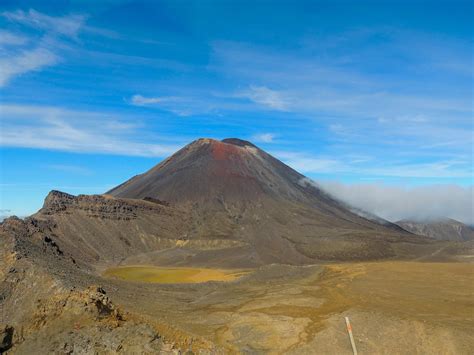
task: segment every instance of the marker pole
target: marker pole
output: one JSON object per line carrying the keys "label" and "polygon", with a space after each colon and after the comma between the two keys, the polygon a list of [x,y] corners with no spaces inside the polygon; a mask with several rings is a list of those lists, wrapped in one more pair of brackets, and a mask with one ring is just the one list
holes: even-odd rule
{"label": "marker pole", "polygon": [[357,355],[357,351],[353,335],[352,330],[352,328],[348,317],[345,317],[345,319],[347,330],[349,335],[352,348],[353,352],[354,355]]}

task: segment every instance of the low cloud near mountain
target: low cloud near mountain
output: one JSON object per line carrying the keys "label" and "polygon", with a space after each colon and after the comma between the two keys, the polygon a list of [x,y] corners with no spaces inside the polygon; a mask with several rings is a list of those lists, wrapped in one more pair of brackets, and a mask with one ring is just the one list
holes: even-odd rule
{"label": "low cloud near mountain", "polygon": [[404,219],[426,220],[447,217],[455,219],[469,225],[474,225],[474,191],[473,186],[464,187],[457,185],[434,185],[415,187],[408,187],[396,186],[379,183],[355,184],[348,184],[337,182],[318,182],[319,186],[337,198],[353,206],[375,214],[390,221],[396,221]]}

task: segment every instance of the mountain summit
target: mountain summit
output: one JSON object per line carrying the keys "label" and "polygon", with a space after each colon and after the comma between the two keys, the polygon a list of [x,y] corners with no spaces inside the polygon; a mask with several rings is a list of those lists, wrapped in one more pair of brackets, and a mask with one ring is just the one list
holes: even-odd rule
{"label": "mountain summit", "polygon": [[[175,203],[181,203],[220,199],[237,201],[254,200],[263,195],[279,195],[275,188],[283,184],[282,171],[278,171],[275,161],[251,143],[236,139],[228,139],[221,141],[210,139],[198,139],[185,147],[144,174],[135,177],[108,192],[112,196],[127,198],[140,198],[149,197],[162,199]],[[291,169],[287,168],[283,175]]]}
{"label": "mountain summit", "polygon": [[[221,141],[203,138],[194,141],[145,173],[134,177],[106,193],[117,198],[150,199],[164,200],[175,205],[185,205],[194,204],[194,209],[199,205],[201,209],[234,207],[243,211],[258,205],[277,204],[280,208],[285,205],[288,211],[297,206],[311,210],[314,215],[313,225],[320,223],[327,219],[338,219],[337,223],[339,227],[350,226],[357,228],[364,226],[370,228],[388,227],[400,231],[402,230],[398,227],[380,219],[376,221],[363,218],[352,212],[348,206],[336,200],[321,190],[307,178],[248,141],[232,138],[225,139]],[[270,214],[276,206],[269,206],[265,214]],[[301,216],[297,213],[287,217],[289,219],[297,218]]]}
{"label": "mountain summit", "polygon": [[177,203],[211,201],[216,199],[235,202],[254,201],[265,196],[275,198],[282,198],[292,200],[304,200],[299,182],[304,177],[247,141],[232,138],[221,141],[210,139],[199,139],[191,143],[144,174],[135,177],[108,192],[111,196],[130,198],[140,198],[149,197],[158,198]]}
{"label": "mountain summit", "polygon": [[155,200],[164,201],[192,216],[193,222],[185,239],[206,241],[213,240],[216,246],[230,240],[239,244],[233,258],[262,263],[276,262],[299,263],[309,263],[315,260],[363,259],[382,258],[396,255],[395,244],[406,242],[416,238],[395,225],[380,219],[369,220],[357,214],[348,206],[336,200],[313,184],[304,176],[248,141],[232,138],[218,140],[203,138],[192,142],[145,173],[134,177],[106,193],[117,198]]}

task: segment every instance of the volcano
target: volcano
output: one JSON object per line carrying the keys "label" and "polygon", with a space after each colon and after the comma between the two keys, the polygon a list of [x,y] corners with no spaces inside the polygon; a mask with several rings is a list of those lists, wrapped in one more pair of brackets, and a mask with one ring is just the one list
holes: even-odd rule
{"label": "volcano", "polygon": [[[144,174],[138,175],[105,193],[115,198],[160,201],[185,211],[192,221],[183,238],[185,243],[195,243],[199,240],[203,246],[210,243],[216,247],[236,243],[237,247],[219,251],[227,255],[225,264],[231,260],[240,265],[280,262],[289,263],[311,263],[317,260],[340,260],[384,258],[396,256],[401,244],[420,241],[396,225],[378,218],[369,219],[362,217],[346,205],[331,197],[308,179],[250,142],[234,138],[229,138],[221,141],[210,139],[199,139],[191,143]],[[216,251],[187,255],[188,260],[207,263],[216,258]]]}
{"label": "volcano", "polygon": [[321,226],[330,225],[337,227],[376,229],[380,228],[403,231],[397,226],[381,219],[373,220],[362,218],[357,214],[350,211],[350,207],[336,200],[320,189],[307,178],[249,142],[234,138],[229,138],[221,141],[210,139],[199,139],[188,145],[144,174],[136,176],[111,190],[105,194],[120,198],[166,201],[177,206],[187,206],[203,213],[209,210],[223,210],[236,219],[250,209],[265,220],[276,210],[286,210],[292,213],[286,218],[271,221],[277,224],[287,224],[306,215],[293,210],[298,207],[306,210],[313,218],[312,224]]}
{"label": "volcano", "polygon": [[23,221],[7,219],[2,229],[21,231],[14,233],[15,243],[24,250],[44,250],[56,258],[73,260],[78,267],[93,269],[119,264],[138,264],[225,267],[249,267],[277,263],[300,265],[328,261],[368,260],[392,258],[409,258],[422,256],[434,241],[405,231],[400,227],[376,217],[370,217],[333,198],[304,176],[249,142],[232,138],[220,141],[211,139],[199,139],[189,144],[145,173],[134,177],[102,195],[71,195],[57,191],[50,192],[41,211]]}

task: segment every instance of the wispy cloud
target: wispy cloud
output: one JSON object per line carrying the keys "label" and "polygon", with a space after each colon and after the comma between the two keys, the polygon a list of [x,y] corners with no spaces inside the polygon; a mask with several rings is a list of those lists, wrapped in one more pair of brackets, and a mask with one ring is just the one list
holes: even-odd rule
{"label": "wispy cloud", "polygon": [[[438,97],[428,94],[424,87],[402,75],[396,78],[391,78],[387,82],[403,85],[410,90],[394,89],[380,80],[380,76],[366,69],[367,65],[364,58],[359,58],[354,54],[351,58],[344,50],[342,55],[339,47],[332,44],[320,45],[314,50],[321,56],[309,55],[300,52],[290,53],[247,44],[221,41],[214,43],[214,55],[211,68],[234,78],[240,82],[261,82],[260,86],[250,88],[246,95],[257,102],[278,110],[283,109],[290,111],[310,114],[321,113],[342,114],[366,119],[401,117],[406,121],[414,117],[418,119],[424,116],[439,116],[439,112],[468,113],[471,109],[470,99],[467,94],[461,97],[454,95],[446,96],[444,90],[442,96]],[[429,74],[433,85],[438,86],[444,81],[431,74],[432,63],[426,63],[426,58],[419,54],[410,53],[413,58],[412,65],[417,67],[416,75]],[[391,32],[386,44],[391,48],[386,53],[406,51],[400,43],[407,36]],[[358,42],[375,34],[365,33],[363,38],[357,38]],[[279,91],[269,90],[273,87],[278,87]],[[420,48],[414,44],[411,48]],[[443,42],[438,48],[443,48]]]}
{"label": "wispy cloud", "polygon": [[133,105],[140,106],[145,106],[154,105],[172,102],[175,101],[175,102],[180,100],[179,99],[175,97],[146,97],[137,94],[132,96],[130,101]]}
{"label": "wispy cloud", "polygon": [[236,96],[248,99],[258,104],[271,109],[280,110],[285,111],[288,107],[288,103],[285,98],[283,94],[277,91],[270,89],[265,86],[259,86],[251,85],[248,89],[236,95]]}
{"label": "wispy cloud", "polygon": [[[444,38],[434,44],[436,39],[416,33],[408,33],[382,28],[343,34],[335,38],[309,40],[301,50],[286,51],[264,46],[226,41],[214,42],[210,69],[235,81],[239,87],[246,87],[251,83],[257,82],[260,86],[250,86],[247,90],[235,89],[235,96],[249,100],[265,110],[283,111],[325,125],[331,134],[327,141],[346,145],[352,150],[370,144],[389,149],[392,144],[399,150],[391,153],[397,155],[402,152],[414,151],[428,145],[458,142],[449,148],[465,154],[470,153],[472,142],[472,101],[469,93],[472,80],[472,72],[453,71],[446,65],[442,71],[437,63],[440,57],[470,65],[470,54],[454,39]],[[396,70],[379,69],[377,62],[372,63],[369,59],[374,57]],[[382,35],[387,41],[374,43],[372,39]],[[454,86],[451,79],[455,74],[457,79]],[[351,51],[355,47],[362,53]],[[404,41],[411,45],[403,45]]]}
{"label": "wispy cloud", "polygon": [[8,46],[13,46],[22,45],[28,42],[29,39],[25,36],[20,35],[9,31],[4,30],[0,30],[0,45],[1,47]]}
{"label": "wispy cloud", "polygon": [[12,12],[2,12],[0,15],[9,21],[19,24],[24,27],[30,27],[38,31],[33,35],[29,32],[15,33],[5,30],[0,32],[0,87],[4,87],[14,78],[29,72],[38,71],[50,66],[56,65],[61,59],[60,53],[62,44],[60,38],[76,39],[79,32],[85,21],[85,16],[79,15],[71,15],[60,17],[55,17],[44,14],[32,9],[28,11],[19,10]]}
{"label": "wispy cloud", "polygon": [[[233,51],[228,42],[225,47],[219,49],[220,56],[218,70],[224,71],[229,75],[233,75],[241,81],[259,81],[266,84],[258,86],[250,86],[248,90],[235,94],[249,99],[267,108],[310,114],[320,113],[343,114],[362,116],[366,118],[387,117],[397,117],[404,121],[415,121],[409,118],[419,118],[435,111],[447,112],[468,113],[471,108],[468,97],[448,97],[434,98],[421,90],[415,94],[404,94],[400,91],[392,92],[380,82],[379,78],[373,78],[369,75],[354,73],[354,69],[338,66],[332,67],[328,64],[315,62],[312,58],[299,57],[281,53],[266,52],[264,48],[239,46],[239,58],[237,62],[233,56],[228,54],[222,56],[222,52]],[[279,86],[279,90],[271,89]]]}
{"label": "wispy cloud", "polygon": [[53,65],[59,61],[59,57],[55,54],[47,49],[39,47],[31,50],[26,50],[12,56],[4,57],[0,57],[0,87],[4,86],[14,77],[28,72],[40,70],[45,67]]}
{"label": "wispy cloud", "polygon": [[141,95],[137,94],[131,97],[130,103],[135,106],[147,107],[151,107],[171,112],[178,116],[189,116],[196,113],[200,113],[209,112],[209,108],[206,103],[202,103],[195,99],[191,97],[178,97],[174,96],[162,97],[145,97]]}
{"label": "wispy cloud", "polygon": [[236,93],[227,91],[220,91],[205,89],[197,89],[193,87],[183,88],[180,90],[178,95],[171,94],[171,96],[146,96],[139,94],[133,95],[128,101],[131,105],[165,110],[173,113],[179,116],[188,116],[200,114],[212,114],[219,115],[223,113],[235,111],[246,112],[255,110],[256,106],[266,109],[282,111],[286,111],[286,102],[281,93],[263,86],[256,86],[250,85],[248,89]]}
{"label": "wispy cloud", "polygon": [[50,33],[54,33],[70,37],[76,37],[86,18],[84,15],[70,15],[59,17],[53,17],[37,11],[33,9],[29,9],[29,11],[18,10],[13,12],[3,12],[1,15],[10,21],[19,23],[33,28],[42,30]]}
{"label": "wispy cloud", "polygon": [[[88,153],[98,153],[133,156],[162,157],[171,154],[179,148],[181,144],[159,144],[143,141],[139,134],[133,129],[131,124],[119,117],[105,113],[96,113],[68,110],[63,108],[19,105],[0,105],[0,112],[2,116],[2,130],[0,134],[0,146],[32,148]],[[104,129],[104,127],[112,127],[115,129]]]}
{"label": "wispy cloud", "polygon": [[201,114],[206,114],[214,116],[220,116],[223,112],[236,111],[245,111],[251,109],[247,105],[237,102],[234,95],[228,95],[207,90],[200,90],[190,87],[182,90],[178,93],[172,93],[172,96],[144,96],[137,94],[132,96],[127,102],[135,106],[147,107],[170,112],[178,116],[189,116]]}

